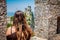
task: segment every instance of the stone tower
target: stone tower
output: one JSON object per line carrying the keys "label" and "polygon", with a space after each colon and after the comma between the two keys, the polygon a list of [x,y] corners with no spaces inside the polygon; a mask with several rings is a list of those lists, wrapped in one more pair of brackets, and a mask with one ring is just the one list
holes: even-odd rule
{"label": "stone tower", "polygon": [[[60,8],[60,0],[35,0],[35,27],[36,25],[35,30],[35,34],[37,37],[44,38],[48,40],[53,40],[53,39],[54,35],[55,37],[57,33],[57,23],[58,25],[57,20],[58,22],[57,17],[59,17],[60,15],[60,10],[59,12]],[[58,40],[58,38],[56,39],[54,38],[56,40]],[[60,30],[60,29],[59,28],[59,30]]]}
{"label": "stone tower", "polygon": [[7,15],[6,10],[6,1],[4,0],[0,0],[0,40],[6,40],[6,35],[5,37],[6,33],[5,35],[6,29],[6,13]]}

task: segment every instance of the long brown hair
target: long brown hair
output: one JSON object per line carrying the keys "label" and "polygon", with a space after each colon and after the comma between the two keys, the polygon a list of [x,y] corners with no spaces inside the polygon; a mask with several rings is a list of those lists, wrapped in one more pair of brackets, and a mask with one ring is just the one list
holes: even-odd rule
{"label": "long brown hair", "polygon": [[21,11],[16,11],[15,16],[14,14],[13,24],[16,28],[17,31],[16,32],[18,40],[30,40],[30,38],[32,34],[32,30],[28,25],[26,21],[26,19],[24,13]]}

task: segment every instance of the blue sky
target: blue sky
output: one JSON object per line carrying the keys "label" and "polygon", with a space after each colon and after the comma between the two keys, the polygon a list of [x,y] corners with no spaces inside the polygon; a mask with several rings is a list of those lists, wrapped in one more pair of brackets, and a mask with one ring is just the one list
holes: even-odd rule
{"label": "blue sky", "polygon": [[13,16],[15,12],[15,11],[20,10],[24,11],[26,7],[27,9],[27,6],[31,6],[33,13],[34,11],[34,0],[6,0],[7,4],[7,15],[9,16]]}

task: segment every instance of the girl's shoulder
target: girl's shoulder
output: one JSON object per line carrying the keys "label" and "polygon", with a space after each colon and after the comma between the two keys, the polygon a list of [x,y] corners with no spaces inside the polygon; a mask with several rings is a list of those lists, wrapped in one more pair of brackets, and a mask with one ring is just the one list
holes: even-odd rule
{"label": "girl's shoulder", "polygon": [[16,28],[13,26],[11,26],[6,29],[8,30],[14,30]]}
{"label": "girl's shoulder", "polygon": [[15,34],[16,30],[14,26],[7,28],[6,35],[10,35],[12,31],[13,34],[14,32]]}

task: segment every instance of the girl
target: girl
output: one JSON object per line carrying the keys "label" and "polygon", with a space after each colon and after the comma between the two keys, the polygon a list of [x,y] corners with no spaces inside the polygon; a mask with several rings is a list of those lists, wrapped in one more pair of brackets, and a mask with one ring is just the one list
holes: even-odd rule
{"label": "girl", "polygon": [[6,34],[6,36],[7,40],[30,40],[30,38],[32,34],[32,30],[29,26],[26,21],[26,19],[23,12],[21,11],[17,11],[14,16],[13,22],[13,26],[8,28]]}

